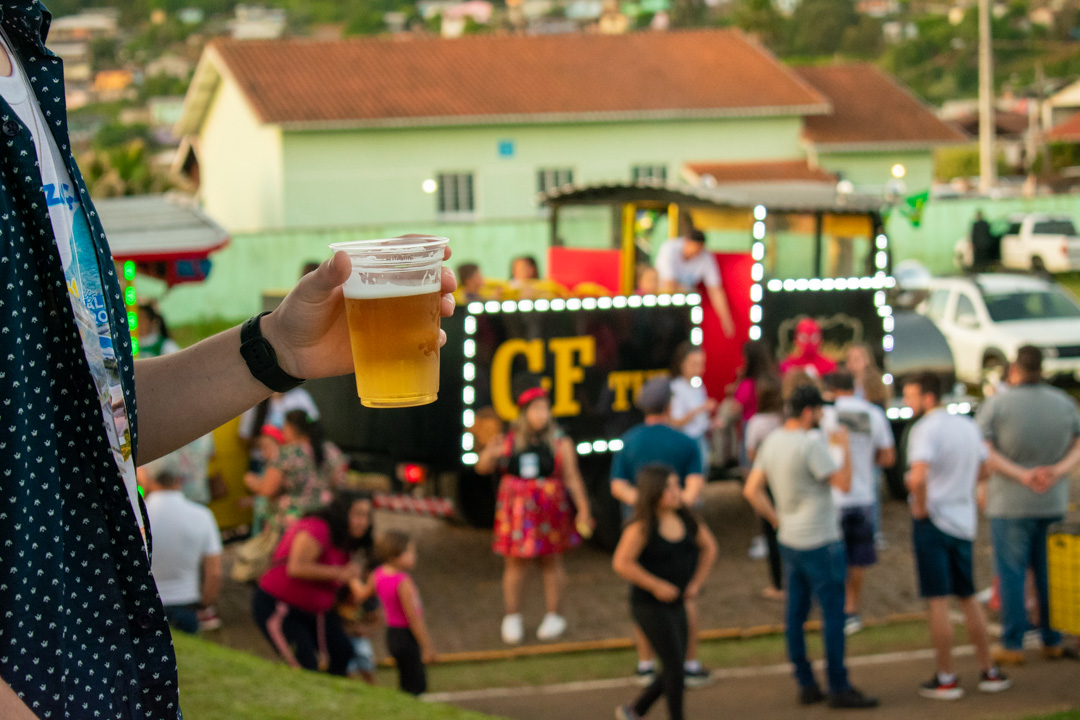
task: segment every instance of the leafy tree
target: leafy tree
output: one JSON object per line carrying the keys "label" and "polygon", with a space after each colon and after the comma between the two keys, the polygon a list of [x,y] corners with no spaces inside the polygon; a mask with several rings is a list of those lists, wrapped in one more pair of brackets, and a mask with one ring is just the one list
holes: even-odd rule
{"label": "leafy tree", "polygon": [[808,55],[831,55],[841,51],[846,30],[858,24],[859,19],[854,0],[802,0],[792,15],[793,34],[792,39],[792,50],[796,53]]}
{"label": "leafy tree", "polygon": [[786,21],[771,0],[738,0],[732,12],[732,20],[735,25],[749,33],[758,37],[760,41],[775,52],[783,53],[783,43],[787,33]]}

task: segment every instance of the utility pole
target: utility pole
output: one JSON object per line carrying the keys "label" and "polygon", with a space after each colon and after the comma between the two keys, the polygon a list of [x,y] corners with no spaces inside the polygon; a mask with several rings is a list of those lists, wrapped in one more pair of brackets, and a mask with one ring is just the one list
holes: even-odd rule
{"label": "utility pole", "polygon": [[979,50],[979,127],[980,173],[979,190],[983,193],[989,192],[996,183],[996,159],[994,151],[995,134],[993,65],[992,48],[991,13],[990,0],[978,0]]}

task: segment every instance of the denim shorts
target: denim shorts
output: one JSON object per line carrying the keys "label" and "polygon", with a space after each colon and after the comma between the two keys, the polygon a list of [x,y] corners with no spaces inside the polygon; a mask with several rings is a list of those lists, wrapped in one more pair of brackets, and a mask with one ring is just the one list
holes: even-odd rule
{"label": "denim shorts", "polygon": [[913,520],[913,542],[921,598],[932,598],[954,595],[963,599],[974,595],[972,551],[972,542],[942,532],[928,519]]}

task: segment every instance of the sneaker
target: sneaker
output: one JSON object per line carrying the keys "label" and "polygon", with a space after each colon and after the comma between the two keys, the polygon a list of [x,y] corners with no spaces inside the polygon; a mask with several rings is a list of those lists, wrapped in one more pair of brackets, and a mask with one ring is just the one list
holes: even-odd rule
{"label": "sneaker", "polygon": [[1011,650],[999,645],[991,649],[991,658],[996,665],[1023,665],[1026,661],[1025,653],[1021,650]]}
{"label": "sneaker", "polygon": [[544,617],[540,625],[537,630],[537,636],[538,640],[544,641],[556,639],[564,633],[567,627],[567,621],[560,614],[549,612]]}
{"label": "sneaker", "polygon": [[632,705],[623,705],[625,706],[620,706],[615,709],[615,716],[616,720],[639,720],[640,716],[634,711]]}
{"label": "sneaker", "polygon": [[768,545],[764,535],[758,535],[753,538],[747,553],[749,559],[754,560],[760,560],[768,557]]}
{"label": "sneaker", "polygon": [[964,692],[959,685],[958,679],[954,678],[952,682],[948,683],[942,683],[936,673],[931,679],[920,686],[919,693],[922,697],[938,700],[958,700],[963,696]]}
{"label": "sneaker", "polygon": [[817,684],[814,684],[800,688],[798,696],[798,703],[801,705],[809,705],[819,703],[826,699],[825,695]]}
{"label": "sneaker", "polygon": [[521,643],[524,633],[522,617],[520,613],[506,615],[503,619],[501,629],[501,636],[504,643],[511,645],[515,645]]}
{"label": "sneaker", "polygon": [[845,636],[850,636],[855,634],[862,630],[864,626],[858,614],[851,614],[846,617],[844,627],[844,632]]}
{"label": "sneaker", "polygon": [[684,669],[684,682],[686,687],[693,688],[705,687],[712,684],[715,680],[709,670],[699,665],[692,669]]}
{"label": "sneaker", "polygon": [[990,693],[1000,692],[1007,689],[1011,686],[1011,682],[1006,675],[1002,673],[996,668],[981,672],[980,680],[977,687],[980,691]]}
{"label": "sneaker", "polygon": [[656,670],[654,665],[650,665],[645,667],[638,666],[635,671],[634,678],[637,685],[644,687],[649,685],[653,682],[657,675]]}
{"label": "sneaker", "polygon": [[199,627],[200,631],[210,631],[220,629],[222,625],[221,619],[218,615],[214,606],[209,606],[197,612]]}
{"label": "sneaker", "polygon": [[840,693],[830,693],[828,700],[829,707],[841,709],[868,709],[877,707],[880,701],[874,697],[867,696],[860,691],[852,687],[845,691]]}

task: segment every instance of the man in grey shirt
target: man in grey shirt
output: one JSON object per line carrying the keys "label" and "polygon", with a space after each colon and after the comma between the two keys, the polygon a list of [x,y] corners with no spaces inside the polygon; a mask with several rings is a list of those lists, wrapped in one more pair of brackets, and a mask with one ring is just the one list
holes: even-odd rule
{"label": "man in grey shirt", "polygon": [[1044,656],[1051,659],[1063,656],[1062,637],[1049,626],[1047,563],[1047,528],[1064,517],[1068,504],[1068,474],[1080,460],[1080,414],[1075,401],[1062,391],[1042,382],[1042,351],[1037,347],[1023,346],[1009,370],[1010,390],[990,398],[976,417],[985,439],[991,445],[990,464],[994,472],[989,485],[986,511],[990,519],[996,572],[999,578],[1003,632],[1001,648],[995,648],[994,657],[999,664],[1022,664],[1025,659],[1022,642],[1028,623],[1024,597],[1026,573],[1029,566],[1034,575]]}
{"label": "man in grey shirt", "polygon": [[[817,387],[797,388],[789,399],[785,424],[764,439],[743,494],[759,514],[777,528],[787,590],[785,633],[788,651],[799,687],[799,703],[808,705],[825,699],[807,659],[804,628],[815,595],[822,608],[830,706],[840,708],[873,708],[879,702],[850,686],[845,663],[844,609],[846,565],[837,512],[831,493],[831,486],[847,493],[851,482],[851,463],[846,430],[840,429],[835,437],[844,457],[842,466],[834,460],[821,433],[815,430],[821,422],[823,402]],[[775,505],[768,499],[766,484],[775,498]]]}

